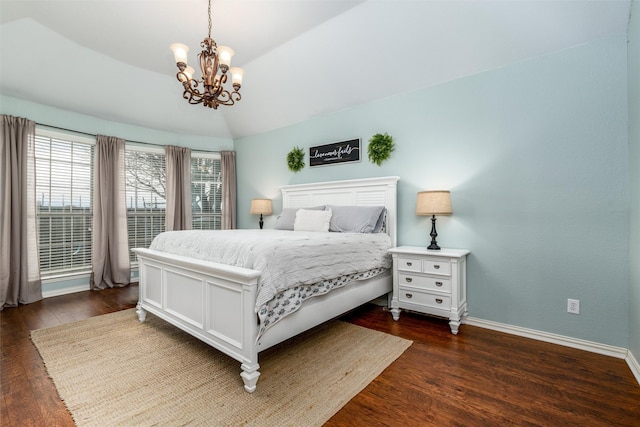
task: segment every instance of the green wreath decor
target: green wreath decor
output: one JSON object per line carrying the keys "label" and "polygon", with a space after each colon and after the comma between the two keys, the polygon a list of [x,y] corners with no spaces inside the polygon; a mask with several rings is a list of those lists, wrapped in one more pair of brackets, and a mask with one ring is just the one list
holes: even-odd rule
{"label": "green wreath decor", "polygon": [[386,133],[382,134],[378,133],[369,138],[368,153],[368,157],[371,162],[379,166],[390,157],[391,153],[395,150],[393,138]]}
{"label": "green wreath decor", "polygon": [[287,162],[289,170],[296,172],[300,171],[305,166],[304,159],[304,151],[298,147],[294,147],[287,155]]}

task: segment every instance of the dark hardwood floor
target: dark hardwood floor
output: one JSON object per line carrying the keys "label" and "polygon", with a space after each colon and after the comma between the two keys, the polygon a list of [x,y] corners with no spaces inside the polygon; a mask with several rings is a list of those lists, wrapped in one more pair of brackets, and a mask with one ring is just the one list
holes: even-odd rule
{"label": "dark hardwood floor", "polygon": [[[341,409],[325,426],[580,426],[640,426],[640,388],[624,360],[609,357],[465,325],[457,336],[451,335],[446,321],[407,313],[402,314],[399,322],[393,322],[390,314],[378,306],[368,305],[343,317],[350,322],[413,340],[414,344],[365,389]],[[32,304],[3,310],[0,314],[1,375],[0,426],[72,426],[73,422],[47,374],[39,355],[29,338],[29,331],[133,307],[137,299],[137,286],[82,293],[51,298]]]}

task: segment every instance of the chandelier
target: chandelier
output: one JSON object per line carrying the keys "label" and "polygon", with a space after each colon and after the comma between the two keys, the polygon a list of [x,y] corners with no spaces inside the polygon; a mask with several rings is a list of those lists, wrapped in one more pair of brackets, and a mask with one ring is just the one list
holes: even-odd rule
{"label": "chandelier", "polygon": [[[241,99],[240,91],[244,71],[237,67],[229,68],[234,51],[226,46],[218,46],[211,36],[212,21],[211,16],[211,0],[208,1],[208,37],[201,42],[202,51],[198,55],[200,70],[202,77],[200,81],[193,78],[194,69],[187,65],[187,55],[190,47],[180,43],[174,43],[169,47],[173,52],[178,69],[177,78],[182,84],[184,89],[183,96],[190,104],[202,104],[206,107],[217,109],[219,105],[231,106]],[[231,74],[233,91],[231,92],[224,87],[228,79],[228,74]]]}

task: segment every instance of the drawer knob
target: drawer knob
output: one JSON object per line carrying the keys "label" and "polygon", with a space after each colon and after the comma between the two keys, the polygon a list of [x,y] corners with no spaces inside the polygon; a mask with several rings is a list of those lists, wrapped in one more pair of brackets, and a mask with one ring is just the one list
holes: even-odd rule
{"label": "drawer knob", "polygon": [[434,265],[434,269],[436,269],[436,270],[440,268],[440,266],[436,264]]}
{"label": "drawer knob", "polygon": [[437,302],[435,303],[442,304],[443,300],[439,298],[438,297],[435,301]]}
{"label": "drawer knob", "polygon": [[437,281],[436,280],[435,284],[437,287],[441,287],[443,286],[443,282]]}
{"label": "drawer knob", "polygon": [[406,298],[410,299],[412,298],[412,294],[408,293],[405,294]]}
{"label": "drawer knob", "polygon": [[405,278],[406,282],[410,283],[412,282],[412,278],[408,277]]}
{"label": "drawer knob", "polygon": [[412,266],[412,262],[406,262],[407,267],[408,266]]}

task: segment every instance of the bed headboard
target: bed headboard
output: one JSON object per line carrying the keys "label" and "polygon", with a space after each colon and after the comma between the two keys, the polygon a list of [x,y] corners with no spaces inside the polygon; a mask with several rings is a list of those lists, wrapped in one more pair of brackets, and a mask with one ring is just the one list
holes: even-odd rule
{"label": "bed headboard", "polygon": [[384,177],[325,182],[291,185],[281,187],[283,208],[302,208],[330,204],[338,205],[375,206],[385,205],[387,211],[387,232],[391,237],[393,246],[396,246],[397,224],[397,183],[400,178],[396,176]]}

